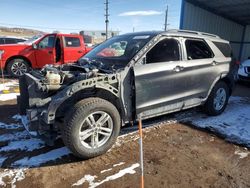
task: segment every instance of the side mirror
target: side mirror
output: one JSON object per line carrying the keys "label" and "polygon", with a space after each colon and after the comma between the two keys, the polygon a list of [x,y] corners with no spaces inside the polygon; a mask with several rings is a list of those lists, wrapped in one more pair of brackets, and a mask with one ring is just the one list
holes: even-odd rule
{"label": "side mirror", "polygon": [[36,43],[33,43],[32,45],[33,49],[38,49],[38,47]]}

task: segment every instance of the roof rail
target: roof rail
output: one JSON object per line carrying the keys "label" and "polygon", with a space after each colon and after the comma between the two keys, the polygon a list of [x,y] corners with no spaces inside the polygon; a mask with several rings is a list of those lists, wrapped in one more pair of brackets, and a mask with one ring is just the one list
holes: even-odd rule
{"label": "roof rail", "polygon": [[218,38],[221,38],[217,35],[212,34],[208,33],[196,31],[186,30],[170,29],[172,30],[167,30],[171,32],[185,33],[190,34],[194,34],[202,36],[206,36]]}

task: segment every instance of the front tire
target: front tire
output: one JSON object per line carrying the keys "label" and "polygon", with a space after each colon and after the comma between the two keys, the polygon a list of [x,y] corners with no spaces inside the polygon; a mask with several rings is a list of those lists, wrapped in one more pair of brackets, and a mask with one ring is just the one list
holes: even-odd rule
{"label": "front tire", "polygon": [[229,95],[229,90],[228,86],[225,82],[219,81],[214,87],[211,92],[204,106],[204,109],[207,114],[212,116],[216,116],[221,114],[225,109],[228,103]]}
{"label": "front tire", "polygon": [[24,60],[25,59],[20,58],[16,58],[14,59],[13,59],[9,62],[8,63],[6,68],[9,75],[10,74],[12,76],[17,78],[23,75],[28,72],[29,72],[30,68],[29,63]]}
{"label": "front tire", "polygon": [[85,159],[92,158],[100,155],[104,153],[111,148],[119,134],[121,125],[121,120],[119,112],[113,104],[103,99],[99,98],[89,98],[82,100],[74,105],[74,106],[67,115],[65,123],[62,129],[62,137],[65,144],[73,153],[76,156]]}

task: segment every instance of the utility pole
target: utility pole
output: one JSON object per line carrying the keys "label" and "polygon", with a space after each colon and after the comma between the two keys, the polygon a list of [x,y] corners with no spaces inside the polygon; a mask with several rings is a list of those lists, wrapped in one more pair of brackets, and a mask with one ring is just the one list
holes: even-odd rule
{"label": "utility pole", "polygon": [[108,30],[109,18],[108,20],[109,16],[109,2],[110,1],[106,0],[107,1],[103,4],[107,5],[105,7],[105,16],[106,20],[105,18],[106,30],[106,41],[108,38]]}
{"label": "utility pole", "polygon": [[167,7],[165,14],[165,18],[164,31],[168,30],[167,29],[168,21],[168,4]]}

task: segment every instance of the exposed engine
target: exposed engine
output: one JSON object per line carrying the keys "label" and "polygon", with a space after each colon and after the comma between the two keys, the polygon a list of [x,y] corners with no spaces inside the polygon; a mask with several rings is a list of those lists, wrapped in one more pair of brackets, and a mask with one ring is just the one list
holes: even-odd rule
{"label": "exposed engine", "polygon": [[79,66],[75,64],[70,64],[72,65],[66,65],[58,66],[48,65],[44,67],[41,71],[37,72],[38,71],[33,71],[31,74],[37,78],[39,79],[39,84],[38,88],[44,92],[54,91],[57,90],[61,89],[70,84],[78,81],[83,80],[90,78],[95,77],[99,75],[103,75],[103,73],[99,73],[99,69],[96,68],[91,70],[85,67]]}

